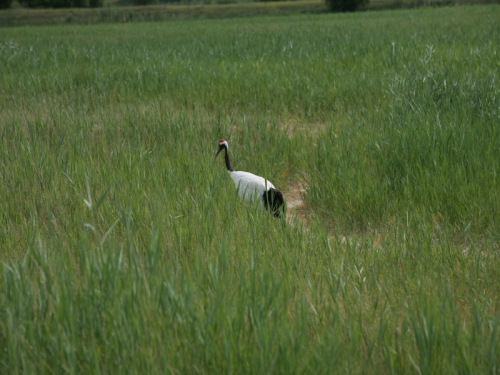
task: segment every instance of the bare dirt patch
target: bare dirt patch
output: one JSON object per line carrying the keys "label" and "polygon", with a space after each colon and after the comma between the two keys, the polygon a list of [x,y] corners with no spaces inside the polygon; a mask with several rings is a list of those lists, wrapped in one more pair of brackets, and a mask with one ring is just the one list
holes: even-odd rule
{"label": "bare dirt patch", "polygon": [[293,220],[297,219],[303,224],[307,224],[308,214],[307,215],[308,210],[306,205],[304,201],[304,195],[306,191],[307,186],[305,181],[298,180],[292,183],[289,188],[285,196],[287,204],[287,219],[289,222],[293,222]]}

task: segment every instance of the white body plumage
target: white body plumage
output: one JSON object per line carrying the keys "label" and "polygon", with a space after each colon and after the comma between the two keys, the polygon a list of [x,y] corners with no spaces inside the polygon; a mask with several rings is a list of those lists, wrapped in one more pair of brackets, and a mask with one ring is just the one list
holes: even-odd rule
{"label": "white body plumage", "polygon": [[239,196],[247,206],[251,203],[257,202],[260,207],[264,205],[262,198],[263,194],[270,189],[275,189],[274,185],[269,181],[261,177],[248,172],[240,171],[229,171],[231,177],[234,182]]}

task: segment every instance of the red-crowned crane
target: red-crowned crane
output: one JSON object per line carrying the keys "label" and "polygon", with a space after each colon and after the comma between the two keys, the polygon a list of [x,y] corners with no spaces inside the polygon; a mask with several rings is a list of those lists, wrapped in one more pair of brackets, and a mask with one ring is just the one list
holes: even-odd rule
{"label": "red-crowned crane", "polygon": [[246,205],[257,202],[259,206],[264,206],[266,210],[270,211],[275,217],[282,217],[286,209],[284,199],[282,193],[276,189],[274,185],[269,181],[261,177],[248,172],[240,171],[234,171],[231,165],[229,155],[228,142],[223,139],[219,141],[219,149],[215,156],[216,158],[222,150],[225,150],[225,161],[227,169],[236,186],[239,195],[243,200]]}

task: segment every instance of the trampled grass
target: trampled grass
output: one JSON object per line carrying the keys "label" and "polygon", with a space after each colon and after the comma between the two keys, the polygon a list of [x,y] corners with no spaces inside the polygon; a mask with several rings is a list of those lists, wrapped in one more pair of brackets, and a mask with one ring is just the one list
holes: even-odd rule
{"label": "trampled grass", "polygon": [[[500,283],[498,235],[500,136],[499,124],[499,6],[481,6],[373,13],[111,25],[4,28],[0,45],[0,180],[2,185],[0,246],[3,265],[0,282],[0,369],[6,373],[441,373],[499,373],[500,360],[498,296]],[[219,138],[229,139],[235,168],[266,176],[286,195],[298,180],[304,181],[307,221],[282,221],[240,204],[221,160],[213,160]]]}

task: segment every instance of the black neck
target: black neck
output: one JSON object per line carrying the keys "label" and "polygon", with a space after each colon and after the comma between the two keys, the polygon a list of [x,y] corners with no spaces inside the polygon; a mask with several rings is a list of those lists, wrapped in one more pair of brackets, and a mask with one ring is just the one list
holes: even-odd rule
{"label": "black neck", "polygon": [[225,160],[226,166],[228,170],[228,171],[232,172],[234,171],[231,165],[230,159],[229,156],[229,152],[227,147],[225,147]]}

